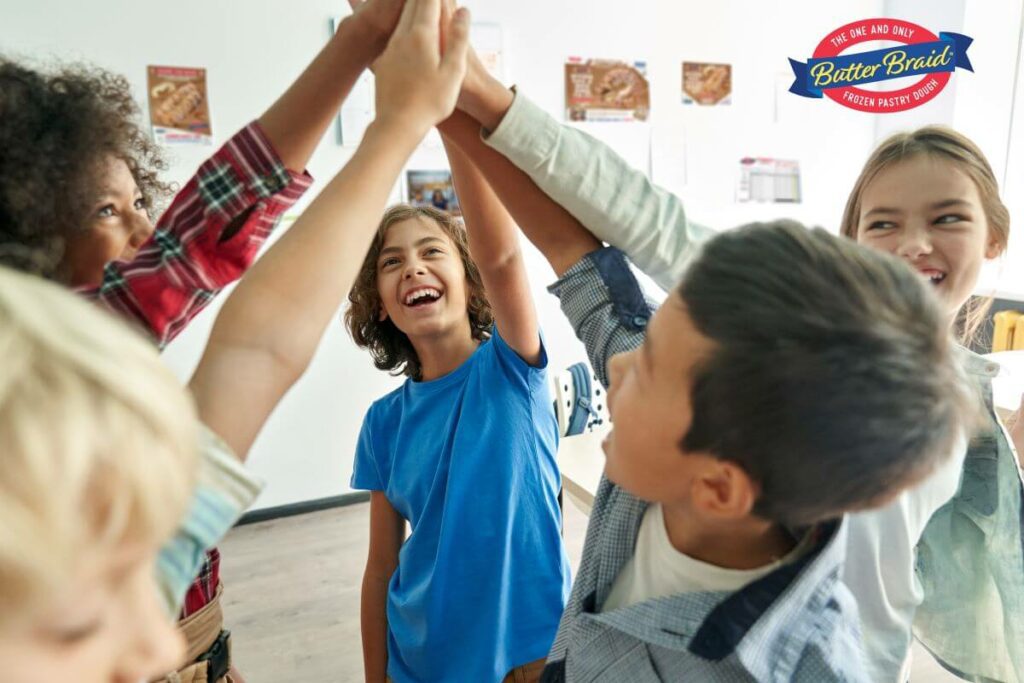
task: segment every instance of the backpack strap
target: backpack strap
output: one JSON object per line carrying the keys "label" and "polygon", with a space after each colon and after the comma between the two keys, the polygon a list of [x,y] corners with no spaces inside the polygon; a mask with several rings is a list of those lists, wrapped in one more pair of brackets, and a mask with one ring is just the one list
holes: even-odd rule
{"label": "backpack strap", "polygon": [[585,363],[579,361],[568,368],[570,374],[573,381],[574,400],[571,414],[568,417],[568,423],[565,436],[570,436],[582,433],[586,428],[591,419],[597,419],[598,415],[593,407],[591,398],[592,390],[592,384],[589,369]]}

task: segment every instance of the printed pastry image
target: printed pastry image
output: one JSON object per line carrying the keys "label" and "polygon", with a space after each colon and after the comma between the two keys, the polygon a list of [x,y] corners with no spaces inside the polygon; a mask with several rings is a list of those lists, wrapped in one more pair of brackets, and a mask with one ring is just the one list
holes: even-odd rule
{"label": "printed pastry image", "polygon": [[152,100],[157,103],[153,111],[153,119],[156,124],[169,127],[185,127],[203,101],[203,95],[194,83],[188,82],[176,87],[172,84],[165,82],[153,88],[152,95]]}
{"label": "printed pastry image", "polygon": [[648,118],[650,106],[649,85],[645,75],[645,62],[630,63],[613,60],[584,60],[577,58],[570,58],[565,65],[567,117],[571,121],[610,120],[633,120],[642,121]]}
{"label": "printed pastry image", "polygon": [[697,63],[684,62],[683,67],[683,88],[685,95],[698,104],[711,105],[720,103],[731,94],[731,64]]}
{"label": "printed pastry image", "polygon": [[602,103],[629,107],[633,105],[633,95],[639,79],[633,70],[624,67],[613,69],[607,72],[596,90]]}

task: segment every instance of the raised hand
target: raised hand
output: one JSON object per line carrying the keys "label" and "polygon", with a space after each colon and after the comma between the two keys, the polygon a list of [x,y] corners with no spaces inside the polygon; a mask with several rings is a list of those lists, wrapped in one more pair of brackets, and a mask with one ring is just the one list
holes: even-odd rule
{"label": "raised hand", "polygon": [[468,48],[469,11],[461,7],[452,16],[442,51],[441,42],[442,0],[407,0],[387,47],[375,65],[376,79],[376,101],[378,120],[391,125],[399,125],[424,134],[432,126],[448,117],[453,112],[466,70],[466,56]]}
{"label": "raised hand", "polygon": [[358,26],[360,34],[368,38],[371,43],[379,46],[374,58],[384,49],[397,24],[406,0],[346,0],[354,13],[349,20]]}

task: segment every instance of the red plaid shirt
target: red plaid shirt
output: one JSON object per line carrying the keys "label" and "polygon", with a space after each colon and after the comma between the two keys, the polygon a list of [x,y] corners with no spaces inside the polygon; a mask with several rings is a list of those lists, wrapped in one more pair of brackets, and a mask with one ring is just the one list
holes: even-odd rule
{"label": "red plaid shirt", "polygon": [[[80,294],[141,325],[162,350],[224,287],[238,279],[249,267],[284,212],[300,198],[313,182],[309,174],[288,171],[256,121],[238,132],[201,166],[158,220],[153,235],[130,262],[117,261],[107,265],[101,286],[77,290]],[[190,615],[213,599],[219,582],[219,552],[213,548],[186,597],[181,618]],[[224,229],[238,220],[242,225],[227,240],[221,240]]]}

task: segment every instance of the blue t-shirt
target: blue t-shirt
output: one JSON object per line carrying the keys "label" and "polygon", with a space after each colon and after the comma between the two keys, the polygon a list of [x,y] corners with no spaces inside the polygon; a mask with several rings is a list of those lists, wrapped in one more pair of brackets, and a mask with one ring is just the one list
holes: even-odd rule
{"label": "blue t-shirt", "polygon": [[460,367],[435,381],[410,381],[372,404],[362,426],[351,483],[352,488],[383,491],[394,508],[410,523],[411,533],[400,549],[398,568],[390,580],[388,596],[388,674],[396,683],[444,681],[498,682],[513,668],[548,655],[570,588],[570,571],[561,536],[561,518],[557,497],[561,479],[555,462],[558,434],[545,371],[547,360],[543,352],[540,367],[530,367],[494,332]]}

